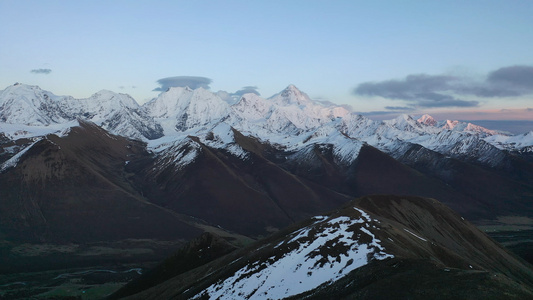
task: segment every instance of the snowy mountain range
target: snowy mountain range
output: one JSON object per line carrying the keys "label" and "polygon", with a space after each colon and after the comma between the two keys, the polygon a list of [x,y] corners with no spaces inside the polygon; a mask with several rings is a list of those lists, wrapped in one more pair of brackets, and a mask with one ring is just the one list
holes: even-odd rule
{"label": "snowy mountain range", "polygon": [[357,153],[362,144],[371,145],[396,158],[402,157],[412,145],[418,145],[446,156],[496,167],[504,158],[502,151],[528,155],[533,153],[533,131],[522,135],[515,135],[488,129],[469,123],[448,120],[439,122],[427,114],[417,119],[407,115],[402,115],[394,119],[385,121],[375,121],[349,111],[343,107],[315,101],[292,85],[274,96],[265,99],[255,94],[246,94],[237,101],[225,101],[216,94],[202,88],[195,89],[174,87],[141,106],[129,95],[103,90],[85,99],[78,99],[68,96],[57,96],[36,86],[16,84],[0,92],[0,130],[8,139],[29,138],[38,138],[50,133],[60,134],[72,126],[77,125],[76,119],[88,120],[115,134],[147,141],[154,151],[160,152],[169,147],[180,147],[189,136],[196,136],[213,147],[222,148],[246,157],[245,151],[236,147],[232,134],[233,129],[288,151],[303,152],[309,145],[320,144],[333,145],[336,160],[350,163],[357,157]]}
{"label": "snowy mountain range", "polygon": [[[451,283],[463,292],[462,279],[479,281],[485,288],[500,284],[503,290],[522,295],[520,291],[506,284],[507,280],[521,282],[525,268],[466,222],[460,215],[472,220],[489,220],[504,216],[533,217],[533,133],[513,135],[458,121],[437,121],[428,114],[417,118],[407,115],[384,121],[376,121],[353,113],[341,106],[315,101],[292,85],[268,99],[249,93],[238,99],[226,99],[205,89],[172,88],[141,106],[127,95],[101,91],[85,99],[54,95],[35,86],[16,84],[0,92],[0,235],[15,243],[87,244],[102,243],[108,247],[124,247],[123,241],[176,240],[183,243],[200,234],[219,235],[232,244],[218,249],[225,254],[246,244],[251,247],[223,257],[208,247],[193,251],[179,269],[194,272],[177,274],[166,266],[144,288],[155,287],[136,299],[184,297],[273,298],[310,296],[320,299],[332,295],[360,297],[362,290],[367,297],[389,298],[399,292],[419,293],[421,285],[405,289],[405,283],[412,282],[419,272],[423,281],[438,275],[445,283],[438,289],[422,288],[423,294],[447,292]],[[0,267],[10,272],[28,264],[26,256],[0,256]],[[422,196],[431,200],[379,195],[350,202],[357,197],[376,194]],[[59,253],[65,261],[78,261],[80,253]],[[372,287],[359,284],[383,277],[375,274],[389,274]],[[491,277],[478,278],[479,273],[509,277],[502,282]],[[380,294],[384,284],[393,284],[395,292]],[[464,298],[482,298],[477,290],[468,292]],[[130,261],[146,259],[146,252],[141,252]],[[156,286],[173,276],[178,280]],[[437,199],[460,214],[456,214],[432,198]],[[48,266],[55,267],[55,260],[49,259]],[[261,240],[251,246],[250,240]],[[48,259],[45,255],[33,259]]]}

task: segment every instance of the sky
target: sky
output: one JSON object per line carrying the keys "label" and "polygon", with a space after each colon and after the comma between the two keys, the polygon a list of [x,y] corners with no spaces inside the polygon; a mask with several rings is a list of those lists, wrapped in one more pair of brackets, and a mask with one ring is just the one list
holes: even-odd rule
{"label": "sky", "polygon": [[205,87],[214,92],[222,90],[234,95],[252,91],[268,98],[293,83],[313,99],[350,105],[353,110],[374,118],[389,118],[401,113],[418,114],[429,113],[441,119],[448,118],[464,120],[533,120],[533,1],[462,1],[359,1],[355,0],[335,1],[292,0],[222,1],[193,0],[185,1],[83,1],[51,1],[0,0],[0,90],[17,82],[39,86],[56,94],[85,98],[102,89],[129,94],[141,104],[153,98],[170,86]]}

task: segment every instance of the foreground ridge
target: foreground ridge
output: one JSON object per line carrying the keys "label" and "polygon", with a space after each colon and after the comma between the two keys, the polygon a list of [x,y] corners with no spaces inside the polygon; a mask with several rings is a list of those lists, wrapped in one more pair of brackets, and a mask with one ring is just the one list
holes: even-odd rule
{"label": "foreground ridge", "polygon": [[458,299],[484,297],[514,299],[529,298],[533,296],[533,269],[509,253],[464,219],[436,200],[416,197],[382,196],[370,196],[354,200],[344,207],[333,212],[312,218],[283,230],[244,249],[233,252],[205,265],[173,278],[138,294],[132,295],[127,299],[151,299],[166,298],[189,299],[322,299],[326,297],[369,299],[393,297],[400,299],[432,297],[450,299]]}
{"label": "foreground ridge", "polygon": [[363,210],[353,208],[361,214],[359,218],[344,216],[334,218],[322,217],[315,217],[316,222],[311,225],[296,231],[288,235],[287,239],[275,246],[271,257],[256,262],[238,270],[233,275],[222,282],[210,286],[203,292],[194,298],[198,298],[207,295],[211,298],[219,299],[232,299],[240,297],[259,299],[283,298],[299,294],[312,289],[322,284],[330,284],[345,276],[350,272],[366,264],[372,260],[380,260],[395,257],[386,253],[379,240],[369,230],[377,220],[372,220]]}

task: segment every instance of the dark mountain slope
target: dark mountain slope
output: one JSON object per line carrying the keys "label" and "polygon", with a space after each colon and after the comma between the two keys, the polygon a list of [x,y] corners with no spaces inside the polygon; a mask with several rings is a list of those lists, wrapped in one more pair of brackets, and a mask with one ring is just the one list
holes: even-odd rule
{"label": "dark mountain slope", "polygon": [[287,297],[319,299],[345,298],[370,299],[533,299],[533,268],[507,251],[443,204],[435,200],[415,197],[381,196],[370,196],[360,198],[329,214],[311,219],[281,231],[266,239],[260,241],[246,249],[235,251],[217,260],[173,278],[159,285],[133,296],[127,299],[184,299],[200,295],[224,299],[240,298],[251,299],[283,298]]}
{"label": "dark mountain slope", "polygon": [[[412,145],[398,160],[431,177],[437,178],[466,196],[478,201],[479,205],[471,208],[472,213],[478,208],[487,207],[492,211],[491,215],[485,216],[479,213],[480,217],[489,218],[498,215],[518,215],[533,216],[533,181],[532,177],[533,167],[531,163],[507,155],[508,171],[500,168],[488,168],[447,157],[439,153],[424,148],[418,145]],[[470,218],[473,216],[467,211],[461,210],[454,206],[450,206]]]}
{"label": "dark mountain slope", "polygon": [[[333,152],[333,145],[312,144],[312,151],[308,151],[305,156],[294,153],[288,153],[274,148],[267,144],[263,144],[255,139],[235,134],[236,140],[240,146],[275,163],[289,172],[314,183],[344,194],[354,197],[359,197],[370,194],[385,194],[408,195],[437,198],[455,210],[471,219],[482,218],[492,218],[501,211],[497,204],[507,203],[512,199],[521,198],[510,192],[507,196],[503,195],[494,202],[487,192],[482,195],[470,192],[472,188],[479,190],[477,184],[483,183],[481,179],[464,182],[448,182],[425,169],[418,170],[396,160],[387,154],[369,145],[363,145],[356,160],[347,165],[335,160]],[[509,189],[516,188],[520,191],[524,191],[527,186],[517,186],[516,181],[504,180],[500,183]],[[473,171],[469,175],[475,178],[488,172],[472,166]],[[491,188],[495,189],[496,183],[493,179]],[[512,204],[508,209],[513,210]],[[517,211],[523,212],[521,208]]]}
{"label": "dark mountain slope", "polygon": [[137,279],[129,283],[124,287],[112,295],[109,299],[117,299],[138,293],[144,290],[157,285],[171,278],[203,265],[236,250],[236,248],[223,239],[210,233],[205,233],[189,242],[160,264]]}
{"label": "dark mountain slope", "polygon": [[62,138],[51,135],[33,145],[27,152],[23,154],[15,167],[7,170],[0,175],[0,230],[10,239],[33,241],[60,242],[84,242],[113,240],[129,238],[190,238],[198,235],[201,231],[183,222],[172,213],[147,202],[128,184],[124,170],[125,162],[139,156],[146,155],[143,144],[122,137],[112,136],[98,127],[89,123],[80,122],[80,126],[72,128],[69,134]]}
{"label": "dark mountain slope", "polygon": [[242,234],[256,236],[265,234],[270,230],[287,226],[293,222],[309,217],[320,212],[329,210],[349,200],[348,196],[338,193],[290,173],[252,151],[246,159],[242,160],[223,150],[211,148],[201,143],[198,139],[191,137],[189,143],[173,152],[181,151],[186,147],[197,149],[198,155],[192,163],[182,168],[157,160],[147,161],[135,181],[150,200],[157,204],[177,212],[193,216]]}
{"label": "dark mountain slope", "polygon": [[351,165],[353,177],[349,177],[358,188],[358,194],[355,196],[361,196],[371,194],[383,194],[410,195],[436,198],[455,210],[472,218],[482,215],[486,216],[492,214],[492,209],[490,205],[482,205],[477,198],[471,197],[462,190],[449,185],[442,181],[428,176],[426,174],[419,172],[372,147],[362,147],[359,158]]}
{"label": "dark mountain slope", "polygon": [[[530,264],[526,266],[522,260],[511,254],[503,247],[493,241],[485,234],[458,214],[437,200],[414,197],[382,196],[370,196],[361,198],[355,200],[353,204],[376,216],[378,220],[382,218],[407,228],[417,235],[432,242],[418,243],[418,248],[427,250],[427,258],[436,259],[448,266],[458,268],[470,268],[482,270],[488,270],[504,274],[509,277],[516,280],[522,280],[533,285],[533,273]],[[394,244],[398,248],[393,251],[399,253],[404,250],[413,247],[404,247],[400,244]],[[420,253],[413,253],[408,249],[406,253],[402,253],[401,257],[408,257],[413,254],[420,258]],[[448,260],[456,255],[460,260],[456,262]],[[443,248],[453,256],[448,256],[448,253],[440,253]],[[420,247],[421,243],[425,247]]]}
{"label": "dark mountain slope", "polygon": [[[425,170],[417,170],[392,158],[388,155],[369,145],[365,145],[361,148],[357,159],[348,165],[340,164],[334,160],[331,145],[314,145],[313,151],[302,159],[298,157],[285,161],[278,159],[280,166],[295,174],[339,192],[355,197],[359,197],[370,194],[383,194],[412,195],[437,198],[441,200],[452,208],[471,218],[491,218],[496,214],[491,202],[482,203],[479,198],[473,197],[464,185],[451,185],[442,179]],[[277,153],[270,156],[283,157],[288,155],[281,153]]]}

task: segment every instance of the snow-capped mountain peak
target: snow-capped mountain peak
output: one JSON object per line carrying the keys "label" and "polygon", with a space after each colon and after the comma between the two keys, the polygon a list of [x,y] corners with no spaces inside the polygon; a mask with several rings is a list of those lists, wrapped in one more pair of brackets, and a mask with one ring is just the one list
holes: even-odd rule
{"label": "snow-capped mountain peak", "polygon": [[422,115],[417,121],[422,124],[428,125],[429,126],[433,126],[437,125],[437,121],[431,116],[427,114]]}
{"label": "snow-capped mountain peak", "polygon": [[311,103],[312,101],[308,95],[298,89],[295,85],[291,84],[281,92],[268,99],[272,100],[275,103],[279,105],[305,105]]}
{"label": "snow-capped mountain peak", "polygon": [[496,130],[491,130],[478,125],[473,124],[468,122],[462,122],[457,120],[451,121],[453,120],[445,120],[440,126],[444,129],[463,132],[469,132],[474,134],[478,134],[484,137],[487,136],[500,134],[500,132]]}
{"label": "snow-capped mountain peak", "polygon": [[79,118],[88,120],[116,134],[139,139],[160,138],[162,131],[161,126],[157,124],[141,110],[137,102],[130,96],[126,94],[121,94],[106,90],[99,91],[88,98],[78,99],[68,96],[57,96],[36,86],[17,84],[7,88],[0,93],[0,121],[9,124],[29,125],[24,131],[28,133],[23,136],[31,137],[44,132],[52,132],[61,131],[61,124],[66,127],[71,126],[75,120]]}
{"label": "snow-capped mountain peak", "polygon": [[122,93],[116,93],[112,91],[108,90],[102,90],[92,95],[89,99],[100,99],[98,100],[109,102],[114,104],[115,103],[125,107],[135,108],[139,108],[140,106],[139,105],[130,95]]}
{"label": "snow-capped mountain peak", "polygon": [[17,84],[7,87],[4,91],[0,92],[0,121],[12,124],[22,124],[36,126],[65,122],[68,118],[57,104],[66,97],[57,96],[50,92],[42,90],[41,87],[17,83]]}
{"label": "snow-capped mountain peak", "polygon": [[456,120],[454,121],[450,120],[446,120],[444,125],[443,127],[444,129],[453,130],[459,123],[460,122]]}
{"label": "snow-capped mountain peak", "polygon": [[[481,162],[490,160],[485,156],[494,154],[497,149],[524,151],[531,148],[528,142],[517,142],[513,139],[500,137],[506,135],[469,123],[449,120],[438,122],[429,115],[424,115],[417,120],[409,115],[402,115],[392,120],[376,121],[354,114],[341,106],[312,100],[295,86],[290,85],[279,93],[267,99],[255,94],[244,94],[238,101],[228,102],[217,94],[203,88],[172,87],[142,106],[127,94],[119,94],[106,90],[102,90],[85,99],[57,96],[36,86],[19,84],[5,88],[0,95],[0,118],[7,136],[30,137],[43,130],[31,130],[40,126],[70,126],[71,122],[79,118],[91,121],[113,133],[139,139],[156,139],[161,137],[181,139],[184,135],[203,136],[223,121],[227,127],[268,142],[298,151],[298,145],[308,147],[310,142],[333,144],[340,157],[355,159],[362,143],[367,143],[395,157],[400,157],[399,149],[407,149],[408,145],[416,144],[448,156],[457,157],[470,157]],[[12,127],[16,124],[25,124],[23,135],[7,131],[23,129]],[[469,149],[484,149],[473,154]],[[62,131],[54,127],[46,132]],[[306,143],[302,142],[305,137],[313,137]]]}
{"label": "snow-capped mountain peak", "polygon": [[396,118],[391,120],[384,121],[384,123],[391,127],[404,131],[409,132],[426,132],[424,127],[420,123],[413,119],[413,117],[407,114],[402,114]]}
{"label": "snow-capped mountain peak", "polygon": [[232,106],[233,110],[241,117],[250,121],[257,121],[262,119],[266,119],[271,112],[271,109],[273,105],[272,102],[268,101],[257,95],[252,93],[250,93],[242,96],[236,104]]}
{"label": "snow-capped mountain peak", "polygon": [[494,135],[486,137],[485,140],[489,143],[500,149],[512,150],[516,150],[520,152],[533,152],[533,130],[528,132],[520,135],[513,136],[501,135]]}

